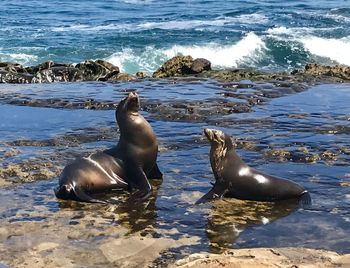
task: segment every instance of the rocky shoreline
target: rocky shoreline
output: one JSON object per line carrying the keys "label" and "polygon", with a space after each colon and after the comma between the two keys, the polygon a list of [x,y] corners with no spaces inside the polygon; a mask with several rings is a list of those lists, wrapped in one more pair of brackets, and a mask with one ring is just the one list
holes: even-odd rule
{"label": "rocky shoreline", "polygon": [[121,73],[119,67],[112,64],[104,60],[87,60],[78,64],[64,63],[58,63],[51,61],[47,61],[35,66],[25,67],[18,63],[8,62],[0,62],[0,83],[40,83],[63,82],[96,81],[131,81],[140,79],[161,78],[188,77],[209,78],[224,81],[239,81],[248,79],[254,81],[268,81],[301,82],[314,84],[321,82],[339,82],[350,81],[350,67],[342,65],[329,66],[315,63],[308,64],[302,69],[296,69],[289,73],[285,72],[279,73],[268,73],[255,70],[232,69],[224,70],[212,70],[210,61],[206,59],[200,58],[194,59],[190,56],[175,56],[166,62],[150,76],[142,72],[138,72],[134,75],[125,73]]}

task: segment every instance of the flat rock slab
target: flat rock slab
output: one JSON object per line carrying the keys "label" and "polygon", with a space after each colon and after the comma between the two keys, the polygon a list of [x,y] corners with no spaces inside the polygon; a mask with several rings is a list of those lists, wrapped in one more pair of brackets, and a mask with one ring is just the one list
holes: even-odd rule
{"label": "flat rock slab", "polygon": [[161,252],[170,248],[174,248],[190,244],[197,244],[199,239],[194,237],[190,238],[183,238],[176,240],[165,238],[155,238],[147,237],[133,236],[117,239],[113,239],[105,243],[100,246],[100,250],[110,263],[112,263],[118,267],[146,267],[151,264],[154,260],[160,256]]}
{"label": "flat rock slab", "polygon": [[207,253],[193,254],[186,258],[178,261],[174,264],[170,265],[170,267],[184,268],[201,267],[215,268],[218,267],[241,268],[258,268],[301,267],[313,268],[320,267],[350,267],[350,254],[342,255],[335,252],[321,250],[301,248],[280,248],[276,249],[266,248],[254,248],[250,249],[241,249],[228,251],[223,254],[209,254]]}

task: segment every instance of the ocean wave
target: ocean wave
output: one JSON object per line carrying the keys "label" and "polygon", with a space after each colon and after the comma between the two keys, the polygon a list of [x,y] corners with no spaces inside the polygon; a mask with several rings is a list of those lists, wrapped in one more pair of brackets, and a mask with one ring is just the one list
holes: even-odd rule
{"label": "ocean wave", "polygon": [[350,65],[350,54],[348,53],[350,50],[350,37],[338,39],[329,39],[311,36],[300,40],[306,49],[312,54],[322,57],[328,58],[341,64]]}
{"label": "ocean wave", "polygon": [[211,44],[204,46],[173,46],[171,49],[165,50],[165,55],[166,54],[168,58],[175,56],[179,54],[186,55],[190,55],[195,58],[205,58],[209,60],[214,67],[225,67],[229,68],[238,66],[240,62],[245,61],[249,58],[251,60],[259,55],[259,52],[262,52],[266,47],[264,41],[258,36],[253,32],[247,34],[244,38],[235,44],[231,45],[223,46],[215,44]]}
{"label": "ocean wave", "polygon": [[135,73],[139,71],[142,71],[150,74],[160,67],[163,62],[167,60],[165,55],[162,50],[156,49],[152,46],[148,46],[142,51],[136,51],[130,48],[123,49],[122,51],[114,53],[110,56],[104,59],[107,61],[119,67],[122,72],[131,73]]}
{"label": "ocean wave", "polygon": [[235,44],[223,46],[218,44],[198,45],[185,46],[175,45],[168,49],[156,49],[153,47],[147,47],[144,51],[140,52],[130,49],[124,49],[123,51],[117,52],[104,59],[118,66],[123,72],[134,73],[138,71],[144,71],[148,73],[152,73],[168,59],[178,55],[190,55],[194,58],[205,58],[211,61],[213,67],[232,68],[237,67],[241,64],[248,64],[250,63],[254,65],[257,60],[264,55],[264,50],[267,49],[263,40],[254,33],[248,33],[247,35]]}
{"label": "ocean wave", "polygon": [[311,27],[287,28],[283,26],[268,29],[266,32],[268,36],[282,42],[289,41],[291,46],[295,43],[300,43],[306,51],[313,55],[329,59],[331,64],[331,62],[336,62],[341,64],[350,65],[350,56],[348,52],[350,49],[350,37],[340,38],[341,39],[319,37],[320,32],[333,31],[337,28],[313,28]]}
{"label": "ocean wave", "polygon": [[122,23],[118,24],[114,23],[110,24],[93,26],[86,24],[79,24],[67,26],[63,26],[53,27],[51,30],[54,32],[69,32],[73,31],[78,32],[93,32],[108,31],[112,30],[117,31],[138,31],[159,29],[166,30],[186,30],[190,29],[201,30],[211,30],[206,27],[211,26],[220,28],[226,26],[235,26],[238,24],[244,25],[255,24],[263,24],[267,22],[268,18],[262,14],[254,13],[252,14],[246,14],[235,17],[225,17],[221,16],[210,20],[176,20],[164,21],[158,22],[150,21],[139,23]]}

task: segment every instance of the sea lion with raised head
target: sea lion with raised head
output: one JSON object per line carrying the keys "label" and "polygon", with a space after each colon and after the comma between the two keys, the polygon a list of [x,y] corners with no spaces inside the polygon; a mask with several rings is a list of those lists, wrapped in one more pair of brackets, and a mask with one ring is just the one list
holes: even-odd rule
{"label": "sea lion with raised head", "polygon": [[303,203],[309,204],[311,200],[309,194],[303,187],[289,180],[275,177],[264,173],[250,167],[238,156],[234,149],[233,143],[230,137],[220,130],[210,129],[204,129],[204,133],[211,145],[210,154],[210,161],[214,176],[216,181],[210,191],[196,202],[199,203],[218,198],[227,197],[232,197],[245,200],[266,201],[272,201],[292,199],[302,198]]}
{"label": "sea lion with raised head", "polygon": [[105,201],[94,198],[91,194],[107,192],[112,190],[125,189],[133,190],[139,198],[145,198],[150,194],[152,187],[147,179],[158,179],[162,178],[162,173],[160,172],[156,162],[158,150],[158,144],[156,136],[151,126],[139,112],[140,105],[139,96],[135,92],[130,92],[127,97],[120,102],[116,111],[116,118],[120,131],[120,138],[117,146],[107,150],[93,154],[87,157],[78,158],[63,169],[59,179],[59,186],[55,189],[55,193],[58,198],[90,202],[99,202],[104,203]]}

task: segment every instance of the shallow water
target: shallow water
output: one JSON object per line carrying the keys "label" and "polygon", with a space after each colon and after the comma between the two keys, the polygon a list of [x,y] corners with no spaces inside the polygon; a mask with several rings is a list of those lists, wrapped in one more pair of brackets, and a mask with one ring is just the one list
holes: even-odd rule
{"label": "shallow water", "polygon": [[[174,245],[182,239],[196,238],[192,241],[168,249],[154,263],[168,262],[187,254],[200,251],[219,252],[229,248],[302,246],[335,250],[350,253],[350,191],[349,151],[350,139],[350,85],[320,85],[303,92],[268,100],[264,105],[253,106],[253,112],[210,115],[201,121],[168,119],[157,112],[143,114],[150,122],[158,136],[160,147],[158,163],[164,175],[163,183],[154,181],[154,195],[146,204],[136,206],[128,201],[128,195],[124,193],[119,196],[120,205],[100,205],[58,201],[53,193],[61,167],[75,157],[113,146],[119,139],[112,106],[103,110],[82,109],[78,106],[51,108],[9,105],[9,100],[22,98],[47,100],[56,99],[83,102],[92,98],[116,104],[130,89],[136,89],[140,94],[143,102],[167,103],[202,100],[209,106],[231,97],[223,97],[224,85],[210,80],[177,82],[164,80],[135,83],[88,83],[37,85],[1,85],[0,114],[0,155],[2,170],[0,181],[2,185],[0,200],[0,260],[5,263],[11,263],[9,256],[15,256],[20,261],[28,258],[33,251],[44,259],[63,255],[74,260],[75,264],[108,265],[106,248],[113,239],[121,239],[134,235],[162,239],[172,239]],[[208,158],[209,146],[201,131],[207,126],[221,129],[230,134],[237,143],[237,151],[248,164],[267,173],[290,179],[304,186],[310,191],[313,202],[311,208],[303,209],[290,202],[271,203],[242,201],[230,199],[195,206],[194,202],[210,189],[213,178]],[[48,241],[56,244],[47,251],[40,251],[37,247]]]}

